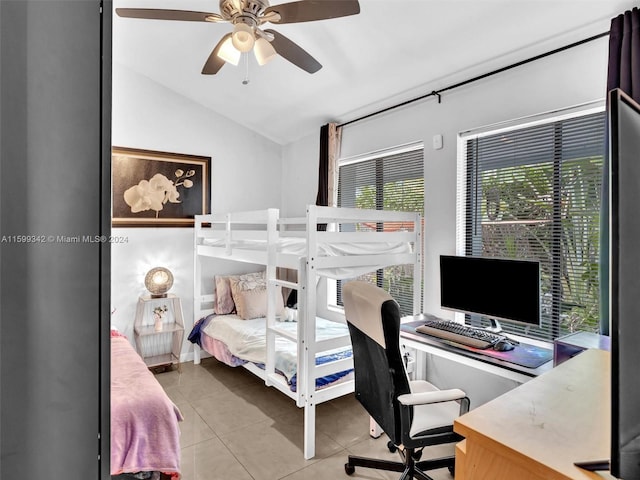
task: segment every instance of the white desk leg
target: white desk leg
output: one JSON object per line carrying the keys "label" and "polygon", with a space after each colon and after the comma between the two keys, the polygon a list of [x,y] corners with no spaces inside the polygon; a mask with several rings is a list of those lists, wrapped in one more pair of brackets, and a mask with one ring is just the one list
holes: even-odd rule
{"label": "white desk leg", "polygon": [[420,380],[426,380],[427,376],[426,367],[427,353],[416,349],[414,351],[415,359],[415,363],[413,375],[413,379]]}
{"label": "white desk leg", "polygon": [[383,431],[382,429],[372,417],[370,417],[370,432],[371,437],[376,438],[380,437],[382,435]]}

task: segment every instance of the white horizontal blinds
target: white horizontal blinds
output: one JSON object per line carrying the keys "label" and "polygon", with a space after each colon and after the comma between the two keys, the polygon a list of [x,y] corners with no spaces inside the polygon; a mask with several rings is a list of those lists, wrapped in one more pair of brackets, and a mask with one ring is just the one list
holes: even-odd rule
{"label": "white horizontal blinds", "polygon": [[[386,152],[379,155],[370,155],[367,159],[345,163],[339,167],[338,196],[338,206],[344,207],[401,211],[424,212],[424,177],[423,150],[421,146],[399,152]],[[403,265],[390,267],[367,274],[358,278],[374,283],[388,291],[399,303],[403,315],[413,314],[413,265]],[[361,224],[352,228],[365,229],[390,230],[404,227],[390,222],[386,224],[368,225]],[[338,304],[341,304],[341,288],[338,284]]]}
{"label": "white horizontal blinds", "polygon": [[599,223],[605,131],[605,113],[599,112],[587,115],[470,139],[466,143],[467,172],[465,190],[462,194],[465,201],[465,247],[467,255],[539,260],[541,264],[542,328],[525,329],[515,324],[502,323],[504,330],[550,340],[574,331],[596,331],[598,327],[599,303],[598,269],[599,255]]}

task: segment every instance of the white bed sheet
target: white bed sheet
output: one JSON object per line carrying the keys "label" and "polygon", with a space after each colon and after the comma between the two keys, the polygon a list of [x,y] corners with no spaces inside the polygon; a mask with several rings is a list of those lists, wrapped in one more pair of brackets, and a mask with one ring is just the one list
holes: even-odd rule
{"label": "white bed sheet", "polygon": [[[228,349],[234,356],[247,361],[257,363],[266,363],[266,351],[265,318],[245,320],[236,315],[223,315],[214,317],[203,330],[206,335],[225,343]],[[289,382],[296,373],[297,344],[283,337],[276,335],[276,355],[275,368],[283,374]],[[346,325],[320,318],[316,318],[316,340],[323,340],[340,336],[348,336],[348,329]],[[297,327],[297,322],[278,322],[279,328],[295,333]],[[332,355],[348,351],[352,348],[348,346],[323,352],[317,356]]]}
{"label": "white bed sheet", "polygon": [[[320,256],[330,257],[391,254],[412,254],[412,245],[408,242],[341,242],[339,243],[318,243],[318,252]],[[338,280],[352,278],[385,267],[385,264],[373,264],[366,266],[350,266],[325,269],[318,272],[324,276]],[[302,256],[306,254],[306,239],[297,237],[279,237],[277,245],[277,252],[279,253]],[[233,240],[230,245],[231,249],[258,250],[267,250],[267,240]],[[225,247],[227,242],[223,239],[204,239],[203,244],[208,246]]]}

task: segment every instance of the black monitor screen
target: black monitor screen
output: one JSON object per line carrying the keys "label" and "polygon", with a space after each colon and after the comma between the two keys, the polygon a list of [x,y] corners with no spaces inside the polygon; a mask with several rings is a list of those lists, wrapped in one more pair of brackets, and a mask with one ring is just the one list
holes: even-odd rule
{"label": "black monitor screen", "polygon": [[540,322],[540,270],[538,261],[512,260],[482,257],[440,256],[441,307],[467,313],[484,315],[491,318],[539,326]]}

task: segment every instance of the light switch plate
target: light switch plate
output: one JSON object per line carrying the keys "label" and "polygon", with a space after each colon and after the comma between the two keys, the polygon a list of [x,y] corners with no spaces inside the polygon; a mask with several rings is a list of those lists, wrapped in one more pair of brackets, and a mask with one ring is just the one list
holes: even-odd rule
{"label": "light switch plate", "polygon": [[441,134],[438,134],[434,135],[432,140],[433,142],[433,148],[434,150],[438,150],[443,148],[443,137]]}

